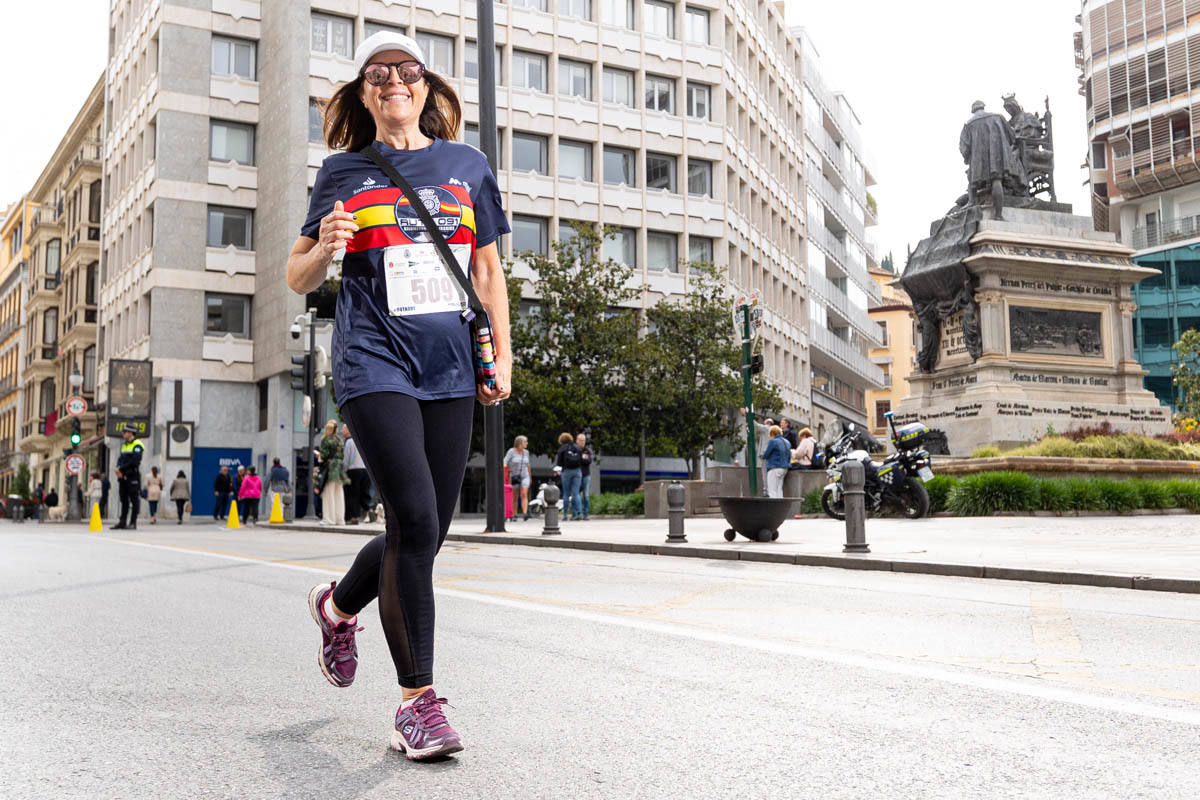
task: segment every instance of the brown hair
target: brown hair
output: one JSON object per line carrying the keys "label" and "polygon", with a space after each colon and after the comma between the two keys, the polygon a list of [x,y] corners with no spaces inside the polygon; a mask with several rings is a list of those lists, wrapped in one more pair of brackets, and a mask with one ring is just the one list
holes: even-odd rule
{"label": "brown hair", "polygon": [[769,429],[768,433],[771,438],[779,437],[782,433],[782,428],[778,425],[772,425]]}
{"label": "brown hair", "polygon": [[798,437],[801,439],[814,436],[810,428],[804,426],[798,433]]}
{"label": "brown hair", "polygon": [[574,441],[574,437],[568,432],[562,432],[558,438],[558,442],[560,445],[569,443]]}
{"label": "brown hair", "polygon": [[[373,118],[360,99],[359,94],[364,79],[360,76],[343,85],[323,109],[324,121],[324,135],[327,146],[332,149],[355,153],[376,140],[376,126]],[[462,117],[462,108],[457,93],[441,78],[432,72],[424,72],[424,78],[429,90],[419,121],[420,132],[431,138],[457,140]]]}

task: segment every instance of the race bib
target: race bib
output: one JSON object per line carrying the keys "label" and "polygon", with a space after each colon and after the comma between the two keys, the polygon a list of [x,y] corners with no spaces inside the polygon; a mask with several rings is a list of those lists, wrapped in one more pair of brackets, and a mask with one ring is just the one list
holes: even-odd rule
{"label": "race bib", "polygon": [[[466,307],[462,291],[454,277],[449,273],[432,243],[416,243],[386,247],[383,254],[389,315],[406,316],[452,311],[457,313]],[[452,251],[465,273],[469,265],[470,245],[450,245]]]}

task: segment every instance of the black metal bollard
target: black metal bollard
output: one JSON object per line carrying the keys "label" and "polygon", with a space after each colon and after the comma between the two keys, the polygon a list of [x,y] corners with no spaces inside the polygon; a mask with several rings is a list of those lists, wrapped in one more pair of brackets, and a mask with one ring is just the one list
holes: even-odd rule
{"label": "black metal bollard", "polygon": [[842,477],[845,518],[846,540],[843,552],[866,553],[870,552],[865,536],[865,494],[864,490],[865,472],[863,465],[857,461],[847,461],[843,468]]}
{"label": "black metal bollard", "polygon": [[667,488],[666,493],[668,509],[668,528],[667,543],[686,543],[687,541],[684,530],[684,519],[686,500],[686,487],[676,479]]}
{"label": "black metal bollard", "polygon": [[561,530],[559,526],[559,514],[557,505],[561,495],[559,488],[552,484],[545,486],[544,494],[545,510],[544,527],[541,535],[561,535]]}

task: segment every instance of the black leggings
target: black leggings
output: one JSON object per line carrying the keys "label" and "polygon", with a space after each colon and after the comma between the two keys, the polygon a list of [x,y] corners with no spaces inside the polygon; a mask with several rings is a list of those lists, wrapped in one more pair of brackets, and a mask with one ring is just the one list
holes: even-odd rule
{"label": "black leggings", "polygon": [[339,408],[386,508],[386,531],[367,543],[334,591],[333,600],[339,610],[355,615],[378,596],[381,622],[402,688],[417,688],[432,684],[434,626],[433,561],[445,538],[458,499],[470,446],[474,398],[422,401],[396,392],[366,394],[346,402]]}

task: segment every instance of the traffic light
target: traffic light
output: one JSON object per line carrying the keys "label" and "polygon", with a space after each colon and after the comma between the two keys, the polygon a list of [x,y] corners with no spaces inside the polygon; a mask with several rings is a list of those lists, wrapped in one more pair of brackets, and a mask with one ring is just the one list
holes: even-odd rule
{"label": "traffic light", "polygon": [[750,369],[750,374],[757,374],[763,372],[764,368],[764,362],[762,354],[755,354],[751,356]]}
{"label": "traffic light", "polygon": [[291,387],[295,390],[301,391],[306,394],[310,393],[312,368],[311,357],[307,354],[291,356],[292,367],[290,371],[291,377]]}
{"label": "traffic light", "polygon": [[81,421],[77,418],[72,418],[70,436],[70,441],[73,447],[79,445],[81,441]]}

